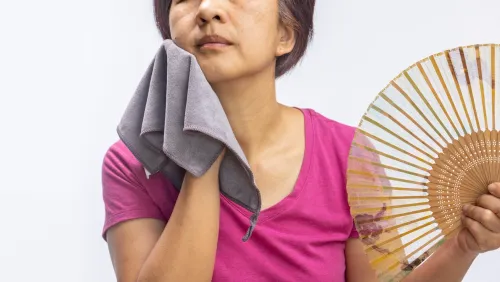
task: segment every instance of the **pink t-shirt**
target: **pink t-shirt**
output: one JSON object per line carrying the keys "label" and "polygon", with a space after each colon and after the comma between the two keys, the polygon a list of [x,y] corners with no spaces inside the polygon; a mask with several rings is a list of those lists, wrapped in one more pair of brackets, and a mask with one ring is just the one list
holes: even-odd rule
{"label": "pink t-shirt", "polygon": [[[232,202],[221,194],[220,231],[213,281],[313,281],[317,282],[326,281],[345,282],[345,243],[350,238],[359,236],[354,227],[347,200],[346,185],[346,166],[351,143],[354,135],[354,128],[331,120],[310,109],[302,109],[305,117],[306,147],[303,163],[293,192],[277,204],[261,212],[255,229],[248,242],[242,242],[242,238],[247,230],[251,212]],[[162,174],[153,175],[148,179],[143,168],[121,141],[117,142],[106,152],[103,169],[103,193],[106,211],[103,237],[108,228],[122,221],[138,218],[153,218],[168,221],[179,193]]]}

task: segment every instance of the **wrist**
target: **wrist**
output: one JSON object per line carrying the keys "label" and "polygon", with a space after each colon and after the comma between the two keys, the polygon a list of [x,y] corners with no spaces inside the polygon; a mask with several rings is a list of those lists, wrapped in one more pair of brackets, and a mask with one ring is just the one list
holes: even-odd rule
{"label": "wrist", "polygon": [[448,248],[449,246],[450,250],[454,257],[458,257],[467,258],[471,260],[474,260],[479,254],[480,253],[469,249],[466,245],[466,244],[461,243],[458,237],[459,236],[456,236],[449,240]]}
{"label": "wrist", "polygon": [[218,173],[211,172],[207,172],[202,175],[198,177],[188,172],[186,172],[182,186],[182,189],[189,191],[193,190],[197,191],[201,190],[205,192],[212,193],[213,190],[218,192],[219,188],[219,177]]}

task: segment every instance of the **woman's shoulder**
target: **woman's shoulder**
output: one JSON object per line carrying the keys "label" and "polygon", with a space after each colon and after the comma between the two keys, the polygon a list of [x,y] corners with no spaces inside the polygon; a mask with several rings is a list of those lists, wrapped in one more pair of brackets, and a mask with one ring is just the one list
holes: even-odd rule
{"label": "woman's shoulder", "polygon": [[303,110],[306,115],[310,117],[312,128],[312,132],[316,138],[315,138],[319,143],[334,144],[337,150],[344,148],[348,150],[351,145],[357,128],[336,120],[332,119],[321,113],[313,109],[307,108]]}
{"label": "woman's shoulder", "polygon": [[315,172],[318,176],[327,177],[335,175],[339,181],[345,178],[345,174],[348,164],[348,160],[356,130],[356,128],[330,118],[312,109],[303,109],[306,119],[310,119],[305,123],[310,125],[306,129],[306,141],[309,145],[308,150],[309,154],[309,158],[316,168]]}
{"label": "woman's shoulder", "polygon": [[119,140],[110,145],[105,154],[102,165],[102,169],[103,185],[111,184],[114,182],[126,182],[134,185],[142,190],[148,190],[148,192],[158,186],[164,187],[166,186],[172,186],[165,177],[161,177],[160,173],[153,175],[149,175],[145,168],[122,141]]}
{"label": "woman's shoulder", "polygon": [[119,172],[130,175],[128,177],[146,178],[145,172],[140,163],[134,156],[132,153],[120,139],[111,144],[108,148],[104,155],[103,165],[103,169],[106,170],[108,169],[117,172]]}

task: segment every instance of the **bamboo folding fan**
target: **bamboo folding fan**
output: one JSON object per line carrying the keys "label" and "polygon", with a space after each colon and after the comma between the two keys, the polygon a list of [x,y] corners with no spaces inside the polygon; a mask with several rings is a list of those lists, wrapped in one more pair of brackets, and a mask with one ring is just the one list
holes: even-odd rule
{"label": "bamboo folding fan", "polygon": [[418,62],[402,72],[381,91],[365,113],[357,129],[350,151],[347,176],[347,186],[352,215],[371,265],[376,272],[380,281],[400,281],[434,252],[443,241],[456,235],[461,228],[461,207],[467,203],[475,203],[478,196],[487,193],[487,184],[500,180],[500,118],[496,109],[498,102],[495,91],[495,82],[500,80],[500,45],[485,44],[460,47],[432,55]]}

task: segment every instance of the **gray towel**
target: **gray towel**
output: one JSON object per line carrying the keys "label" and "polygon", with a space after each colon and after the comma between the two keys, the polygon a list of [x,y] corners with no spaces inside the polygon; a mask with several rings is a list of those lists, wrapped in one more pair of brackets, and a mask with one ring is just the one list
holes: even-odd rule
{"label": "gray towel", "polygon": [[255,226],[261,205],[260,195],[247,160],[233,133],[226,115],[219,100],[206,79],[194,56],[180,48],[172,40],[165,40],[139,84],[137,89],[126,109],[117,129],[119,137],[150,174],[163,173],[173,184],[179,190],[186,170],[196,176],[201,176],[209,169],[225,147],[227,148],[220,170],[220,188],[222,193],[236,203],[253,212],[248,230],[242,241],[248,240]]}

